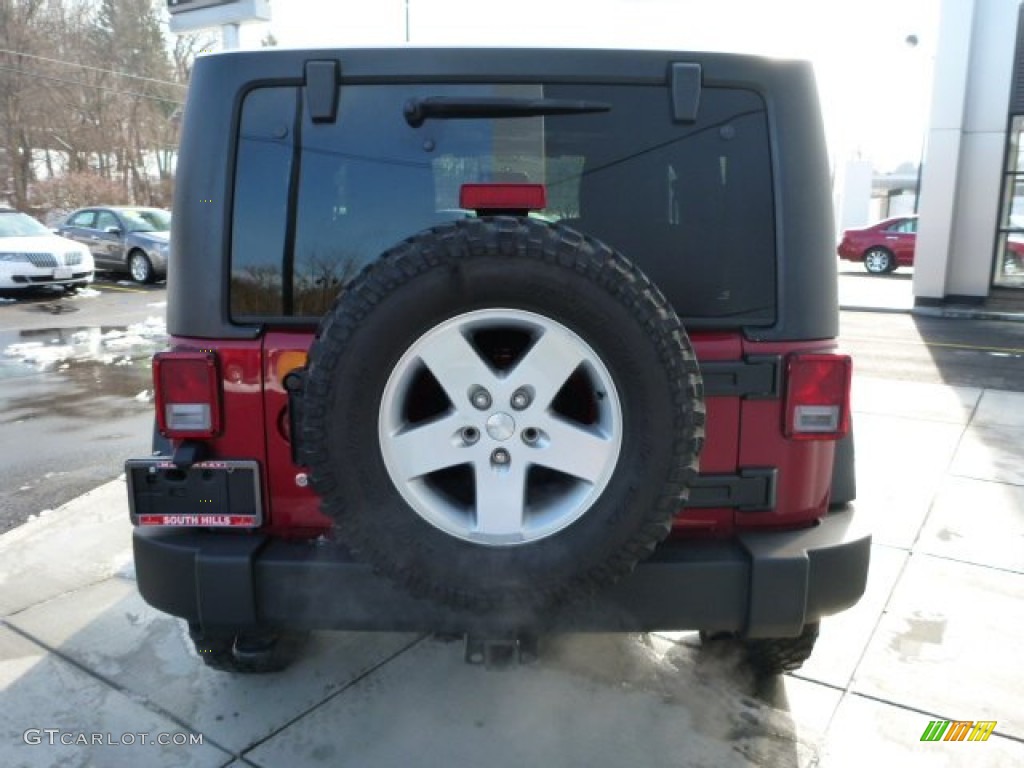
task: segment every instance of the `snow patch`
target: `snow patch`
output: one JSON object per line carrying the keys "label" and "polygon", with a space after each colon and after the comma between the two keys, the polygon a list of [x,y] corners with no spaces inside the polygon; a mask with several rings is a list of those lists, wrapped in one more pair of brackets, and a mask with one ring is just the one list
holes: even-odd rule
{"label": "snow patch", "polygon": [[114,558],[111,564],[113,575],[120,578],[131,580],[136,580],[136,574],[134,561],[134,557],[129,551]]}
{"label": "snow patch", "polygon": [[111,329],[104,332],[97,328],[61,331],[57,337],[50,337],[47,342],[33,341],[11,344],[3,350],[2,355],[42,370],[67,370],[72,362],[95,361],[105,365],[120,366],[132,365],[134,361],[150,358],[155,351],[166,343],[166,325],[163,317],[151,316],[144,321],[132,324],[123,329]]}
{"label": "snow patch", "polygon": [[5,356],[19,359],[23,362],[42,368],[54,366],[74,357],[74,349],[70,346],[57,343],[56,345],[47,345],[42,342],[24,342],[8,346],[4,351]]}

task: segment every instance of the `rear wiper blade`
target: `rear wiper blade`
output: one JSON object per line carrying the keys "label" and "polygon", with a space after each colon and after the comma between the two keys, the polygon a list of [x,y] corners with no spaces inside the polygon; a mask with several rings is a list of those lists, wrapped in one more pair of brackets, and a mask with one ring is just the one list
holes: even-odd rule
{"label": "rear wiper blade", "polygon": [[428,97],[408,100],[403,109],[405,120],[412,127],[419,127],[428,119],[451,119],[498,118],[580,114],[607,112],[611,110],[611,105],[603,102],[559,99],[480,98]]}

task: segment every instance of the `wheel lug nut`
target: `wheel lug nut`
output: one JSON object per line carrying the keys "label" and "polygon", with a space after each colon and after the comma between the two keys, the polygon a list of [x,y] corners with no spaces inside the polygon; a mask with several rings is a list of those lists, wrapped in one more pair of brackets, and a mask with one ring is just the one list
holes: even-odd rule
{"label": "wheel lug nut", "polygon": [[540,435],[539,431],[535,428],[529,427],[522,431],[521,435],[523,442],[529,445],[533,445],[538,442]]}
{"label": "wheel lug nut", "polygon": [[512,394],[510,403],[512,408],[516,410],[523,410],[529,406],[532,400],[531,392],[525,387],[521,387]]}
{"label": "wheel lug nut", "polygon": [[462,429],[461,434],[463,442],[467,445],[475,444],[479,440],[480,434],[478,429],[470,426]]}
{"label": "wheel lug nut", "polygon": [[509,452],[505,449],[499,448],[493,451],[491,455],[491,460],[494,465],[503,466],[509,464],[511,459]]}
{"label": "wheel lug nut", "polygon": [[474,407],[480,410],[486,410],[492,405],[492,398],[489,392],[482,387],[475,387],[470,393],[470,400]]}

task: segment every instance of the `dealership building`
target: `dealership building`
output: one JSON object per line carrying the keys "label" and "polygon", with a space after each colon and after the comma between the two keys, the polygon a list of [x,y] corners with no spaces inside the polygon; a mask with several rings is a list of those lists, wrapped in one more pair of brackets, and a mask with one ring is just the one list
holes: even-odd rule
{"label": "dealership building", "polygon": [[942,0],[929,125],[921,181],[918,230],[913,288],[916,306],[959,304],[1024,306],[1024,278],[1017,260],[1008,254],[1008,243],[1024,242],[1024,18],[1020,0]]}

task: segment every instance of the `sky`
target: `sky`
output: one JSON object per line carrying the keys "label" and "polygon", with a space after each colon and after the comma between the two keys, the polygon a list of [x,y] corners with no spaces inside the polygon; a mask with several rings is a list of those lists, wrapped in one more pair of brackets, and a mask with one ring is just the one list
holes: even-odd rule
{"label": "sky", "polygon": [[[283,47],[366,45],[479,45],[650,48],[678,50],[717,50],[810,60],[815,64],[830,154],[836,166],[854,157],[871,161],[879,172],[890,172],[903,163],[918,163],[930,105],[930,83],[938,30],[939,0],[513,0],[271,0],[272,21],[242,27],[242,47],[255,47],[269,30]],[[908,45],[907,37],[916,36],[917,45]]]}

